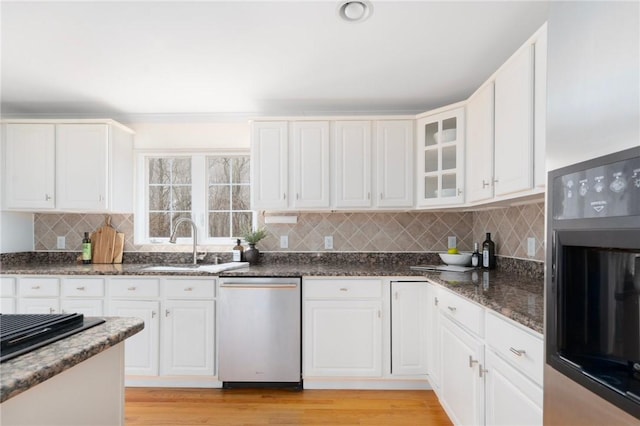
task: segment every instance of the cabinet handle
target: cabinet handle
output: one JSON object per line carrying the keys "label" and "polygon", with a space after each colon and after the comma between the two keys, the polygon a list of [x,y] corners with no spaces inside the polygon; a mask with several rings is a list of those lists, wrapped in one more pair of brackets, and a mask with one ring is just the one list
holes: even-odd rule
{"label": "cabinet handle", "polygon": [[48,201],[52,199],[52,198],[49,194],[45,194],[45,200]]}
{"label": "cabinet handle", "polygon": [[499,178],[498,180],[497,178],[493,180],[493,182],[494,184],[499,182]]}
{"label": "cabinet handle", "polygon": [[101,203],[104,199],[103,195],[99,195],[99,200]]}
{"label": "cabinet handle", "polygon": [[462,190],[458,188],[457,191],[457,195],[461,195],[462,194]]}
{"label": "cabinet handle", "polygon": [[130,287],[128,287],[128,291],[135,291],[136,289],[136,287],[134,286]]}
{"label": "cabinet handle", "polygon": [[434,305],[437,306],[438,306],[439,302],[438,298],[436,296],[434,299]]}
{"label": "cabinet handle", "polygon": [[85,291],[85,287],[84,286],[80,286],[75,288],[80,291]]}
{"label": "cabinet handle", "polygon": [[478,363],[478,360],[474,360],[472,357],[472,355],[469,355],[469,367],[472,368],[473,368],[473,364]]}
{"label": "cabinet handle", "polygon": [[296,200],[299,200],[299,193],[296,193]]}
{"label": "cabinet handle", "polygon": [[483,189],[489,186],[491,184],[488,182],[486,182],[483,178],[482,183],[482,187]]}
{"label": "cabinet handle", "polygon": [[378,309],[377,314],[378,318],[381,318],[381,311],[379,310]]}
{"label": "cabinet handle", "polygon": [[382,193],[380,193],[380,199],[384,199],[384,194]]}
{"label": "cabinet handle", "polygon": [[157,315],[156,311],[152,311],[151,316],[153,318],[155,318],[156,314]]}
{"label": "cabinet handle", "polygon": [[31,287],[32,290],[36,290],[40,289],[40,286],[39,285],[35,285]]}
{"label": "cabinet handle", "polygon": [[367,194],[367,200],[370,200],[371,198],[371,194],[369,191]]}
{"label": "cabinet handle", "polygon": [[286,200],[286,193],[283,193],[283,199]]}
{"label": "cabinet handle", "polygon": [[49,313],[51,314],[55,313],[55,309],[53,308],[49,308]]}
{"label": "cabinet handle", "polygon": [[512,347],[509,348],[510,352],[511,352],[520,357],[521,356],[527,353],[526,352],[526,351],[522,349],[519,350]]}
{"label": "cabinet handle", "polygon": [[347,292],[349,290],[346,288],[340,288],[339,290],[343,292]]}
{"label": "cabinet handle", "polygon": [[484,374],[488,373],[489,372],[488,370],[483,368],[482,364],[479,364],[479,377],[482,378]]}
{"label": "cabinet handle", "polygon": [[170,314],[170,312],[167,308],[165,311],[165,317],[168,317]]}
{"label": "cabinet handle", "polygon": [[183,289],[185,290],[183,291],[189,292],[193,291],[193,287],[188,287]]}
{"label": "cabinet handle", "polygon": [[397,290],[395,293],[395,300],[398,300],[399,296]]}
{"label": "cabinet handle", "polygon": [[455,312],[457,308],[456,307],[448,306],[447,305],[448,310],[452,312]]}

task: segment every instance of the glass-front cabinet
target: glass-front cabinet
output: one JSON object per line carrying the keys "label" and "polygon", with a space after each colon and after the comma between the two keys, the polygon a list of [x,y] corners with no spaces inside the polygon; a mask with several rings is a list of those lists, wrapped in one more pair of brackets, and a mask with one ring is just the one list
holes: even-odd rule
{"label": "glass-front cabinet", "polygon": [[418,187],[417,200],[419,206],[455,204],[464,202],[464,107],[417,118],[417,152],[418,158],[417,171]]}

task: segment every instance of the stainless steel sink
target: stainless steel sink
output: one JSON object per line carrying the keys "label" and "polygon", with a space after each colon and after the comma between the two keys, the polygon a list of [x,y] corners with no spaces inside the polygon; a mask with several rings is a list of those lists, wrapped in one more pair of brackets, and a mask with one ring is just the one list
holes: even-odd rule
{"label": "stainless steel sink", "polygon": [[183,272],[187,273],[192,272],[197,272],[218,273],[229,270],[242,268],[250,266],[248,262],[228,262],[230,263],[197,265],[155,265],[142,268],[141,271],[158,272]]}

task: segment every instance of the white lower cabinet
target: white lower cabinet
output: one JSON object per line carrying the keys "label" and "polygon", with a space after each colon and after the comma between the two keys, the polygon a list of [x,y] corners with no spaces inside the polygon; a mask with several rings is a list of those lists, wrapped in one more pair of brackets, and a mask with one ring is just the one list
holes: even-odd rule
{"label": "white lower cabinet", "polygon": [[427,350],[427,372],[431,386],[434,390],[438,391],[440,386],[441,378],[441,365],[440,342],[440,337],[439,333],[440,327],[440,317],[438,309],[439,301],[439,286],[428,284],[427,307],[426,306],[427,316],[427,337],[428,341]]}
{"label": "white lower cabinet", "polygon": [[165,300],[163,304],[163,315],[161,325],[162,334],[160,375],[214,375],[214,300]]}
{"label": "white lower cabinet", "polygon": [[145,323],[144,329],[126,340],[125,343],[125,375],[158,375],[159,351],[159,301],[143,300],[109,300],[109,309],[110,315],[122,317],[134,317],[141,318]]}
{"label": "white lower cabinet", "polygon": [[482,378],[482,370],[484,363],[484,351],[483,344],[480,340],[457,325],[445,315],[441,315],[440,327],[440,337],[442,364],[441,369],[440,398],[442,405],[454,424],[459,425],[480,425],[484,423],[484,382]]}
{"label": "white lower cabinet", "polygon": [[0,313],[5,314],[14,314],[16,311],[16,292],[15,285],[16,279],[13,277],[0,277]]}
{"label": "white lower cabinet", "polygon": [[485,356],[486,372],[485,376],[486,408],[486,425],[502,425],[506,426],[521,425],[541,425],[543,421],[542,405],[543,401],[543,390],[520,372],[503,360],[491,350],[487,349]]}
{"label": "white lower cabinet", "polygon": [[427,375],[428,328],[429,324],[428,319],[429,308],[428,303],[428,285],[424,282],[391,281],[391,374],[395,376]]}

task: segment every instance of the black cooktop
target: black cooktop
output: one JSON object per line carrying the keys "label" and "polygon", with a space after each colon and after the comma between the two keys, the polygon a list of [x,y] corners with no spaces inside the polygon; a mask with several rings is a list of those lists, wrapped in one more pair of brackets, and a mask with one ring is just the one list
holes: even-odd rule
{"label": "black cooktop", "polygon": [[84,314],[73,313],[71,314],[0,314],[0,362],[6,361],[92,327],[106,322],[101,318],[84,318]]}

